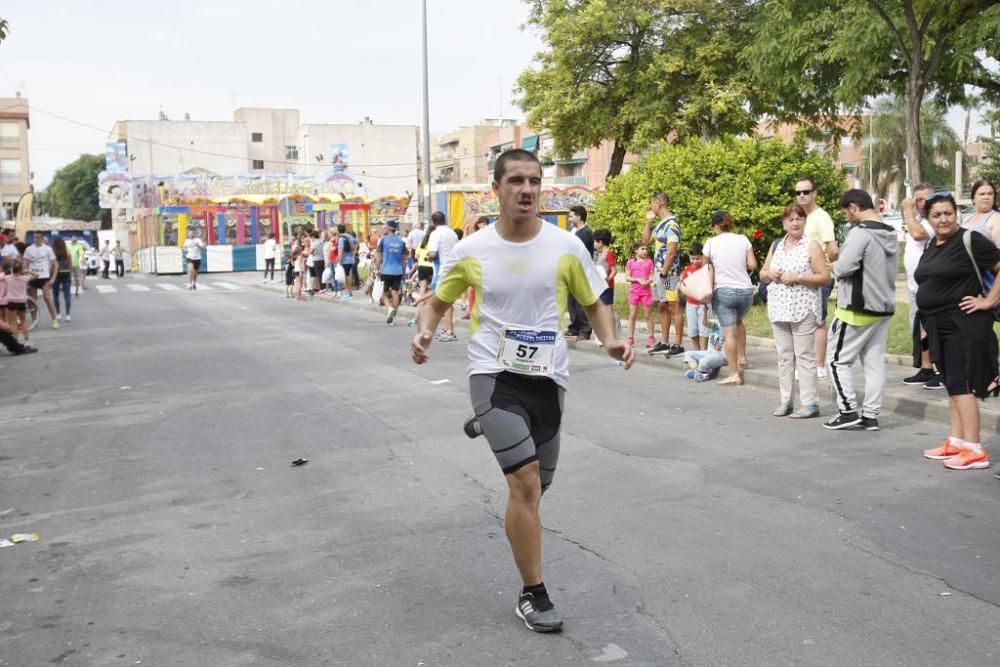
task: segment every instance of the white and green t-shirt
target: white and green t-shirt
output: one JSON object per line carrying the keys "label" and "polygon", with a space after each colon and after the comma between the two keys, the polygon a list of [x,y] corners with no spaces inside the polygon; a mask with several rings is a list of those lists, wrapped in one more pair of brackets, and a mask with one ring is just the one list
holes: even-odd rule
{"label": "white and green t-shirt", "polygon": [[469,375],[497,373],[506,370],[520,372],[498,361],[502,331],[511,329],[554,334],[550,377],[563,388],[567,387],[569,362],[566,344],[561,334],[567,309],[567,295],[571,294],[583,307],[595,303],[606,286],[582,242],[574,235],[542,221],[541,230],[531,241],[516,243],[504,240],[492,225],[460,241],[446,258],[435,294],[442,302],[453,303],[470,287],[475,290],[475,304],[470,317]]}

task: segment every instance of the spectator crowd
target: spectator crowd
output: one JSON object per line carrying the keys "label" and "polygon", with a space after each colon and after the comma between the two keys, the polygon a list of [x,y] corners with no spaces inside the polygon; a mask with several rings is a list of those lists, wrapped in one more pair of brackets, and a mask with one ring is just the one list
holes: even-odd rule
{"label": "spectator crowd", "polygon": [[[569,226],[608,280],[601,301],[614,304],[616,282],[625,282],[627,344],[636,345],[638,325],[645,323],[644,347],[649,355],[684,357],[686,377],[702,383],[720,378],[720,387],[740,387],[748,366],[746,318],[757,296],[765,304],[777,354],[778,400],[772,416],[800,420],[820,417],[820,391],[832,391],[837,409],[821,423],[826,429],[878,431],[886,380],[886,347],[890,321],[896,310],[898,231],[883,221],[869,193],[848,189],[837,203],[848,225],[840,242],[831,215],[818,204],[816,184],[807,176],[798,180],[780,217],[784,234],[772,242],[760,267],[750,239],[738,231],[734,217],[724,210],[711,215],[712,236],[685,244],[684,224],[671,210],[668,192],[652,192],[642,231],[617,247],[630,247],[631,255],[618,261],[609,229],[590,229],[587,209],[574,206],[568,213]],[[901,205],[904,217],[903,251],[916,372],[903,383],[948,392],[950,426],[939,447],[927,449],[923,455],[957,471],[990,466],[979,425],[979,400],[1000,394],[994,320],[1000,317],[1000,285],[994,279],[1000,268],[1000,220],[993,183],[979,180],[972,188],[973,208],[963,218],[952,195],[921,183]],[[464,234],[472,234],[490,222],[483,217],[465,229],[453,230],[437,211],[428,230],[387,222],[367,239],[358,239],[342,225],[333,231],[301,234],[292,241],[285,269],[286,298],[304,299],[326,292],[350,301],[355,290],[386,309],[386,324],[395,324],[400,303],[418,305],[433,292],[442,261]],[[586,342],[594,336],[583,306],[567,297],[564,338]],[[274,281],[274,264],[283,251],[272,237],[265,246],[265,281]],[[449,310],[437,335],[439,341],[455,341],[454,314]],[[475,311],[475,294],[471,291],[457,302],[466,319]],[[863,397],[858,398],[853,377],[859,370],[863,377]]]}

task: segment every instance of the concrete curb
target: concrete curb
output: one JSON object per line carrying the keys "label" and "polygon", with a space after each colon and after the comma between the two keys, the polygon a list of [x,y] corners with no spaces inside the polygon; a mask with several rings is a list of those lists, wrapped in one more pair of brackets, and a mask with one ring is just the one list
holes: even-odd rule
{"label": "concrete curb", "polygon": [[[949,419],[949,409],[946,395],[944,391],[926,392],[934,400],[925,400],[907,392],[918,390],[899,390],[893,383],[898,379],[890,377],[884,394],[882,410],[884,414],[897,414],[916,419],[947,423]],[[778,390],[777,367],[769,361],[766,366],[754,367],[744,370],[743,377],[748,384]],[[683,357],[666,358],[661,356],[651,357],[642,348],[637,348],[636,363],[664,367],[680,375],[684,368]],[[987,403],[980,403],[981,427],[984,432],[1000,432],[1000,409]],[[368,303],[368,298],[363,295],[349,302],[345,302],[327,294],[313,298],[331,303],[365,309],[374,312],[385,312],[383,307]],[[602,348],[590,342],[567,341],[569,349],[576,353],[607,358]],[[748,337],[748,347],[774,352],[773,340],[759,337]],[[909,367],[911,362],[910,358],[902,355],[886,355],[887,364]],[[417,310],[410,306],[400,306],[397,321],[412,319]],[[834,401],[832,388],[827,383],[827,402],[823,414],[832,414]],[[266,291],[283,292],[283,285],[258,284],[250,286]],[[456,317],[456,329],[468,329],[468,322]]]}

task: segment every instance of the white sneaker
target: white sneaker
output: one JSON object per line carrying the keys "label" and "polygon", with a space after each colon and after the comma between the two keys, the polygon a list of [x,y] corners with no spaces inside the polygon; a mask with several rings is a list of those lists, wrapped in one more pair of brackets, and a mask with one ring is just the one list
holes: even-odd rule
{"label": "white sneaker", "polygon": [[66,323],[71,321],[71,317],[68,313],[65,318]]}
{"label": "white sneaker", "polygon": [[61,321],[62,317],[61,318],[61,314],[57,314],[56,317],[56,321]]}
{"label": "white sneaker", "polygon": [[826,367],[817,367],[817,379],[825,379],[828,377],[828,373]]}

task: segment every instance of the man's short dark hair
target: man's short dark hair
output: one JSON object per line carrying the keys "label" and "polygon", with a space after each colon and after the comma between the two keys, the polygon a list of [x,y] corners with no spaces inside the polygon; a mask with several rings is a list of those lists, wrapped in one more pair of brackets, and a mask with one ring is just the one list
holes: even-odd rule
{"label": "man's short dark hair", "polygon": [[918,184],[913,191],[914,193],[925,190],[936,190],[936,187],[930,182],[925,181]]}
{"label": "man's short dark hair", "polygon": [[817,185],[813,178],[806,176],[802,176],[796,180],[796,184],[797,183],[804,181],[810,182],[810,189],[815,190],[817,189]]}
{"label": "man's short dark hair", "polygon": [[497,158],[494,168],[493,178],[495,182],[500,183],[505,172],[506,168],[507,161],[522,161],[533,162],[539,166],[541,172],[541,164],[536,154],[524,149],[516,148],[504,152]]}
{"label": "man's short dark hair", "polygon": [[704,251],[702,244],[695,242],[691,244],[689,251],[689,256],[702,256]]}
{"label": "man's short dark hair", "polygon": [[872,198],[866,191],[859,189],[850,189],[843,194],[839,202],[839,208],[844,209],[853,204],[857,206],[862,211],[874,210],[874,204]]}
{"label": "man's short dark hair", "polygon": [[343,223],[341,223],[337,225],[337,232],[340,234],[345,234],[346,232],[346,225]]}
{"label": "man's short dark hair", "polygon": [[596,242],[600,242],[606,246],[610,246],[613,240],[612,233],[607,229],[598,229],[593,232],[593,240]]}
{"label": "man's short dark hair", "polygon": [[431,221],[433,225],[442,225],[446,223],[446,219],[444,214],[440,211],[434,211],[431,216]]}
{"label": "man's short dark hair", "polygon": [[569,210],[577,215],[584,223],[587,219],[588,211],[582,206],[572,206]]}
{"label": "man's short dark hair", "polygon": [[662,205],[669,208],[670,204],[670,200],[668,194],[663,191],[657,191],[652,194],[651,199],[659,201]]}

